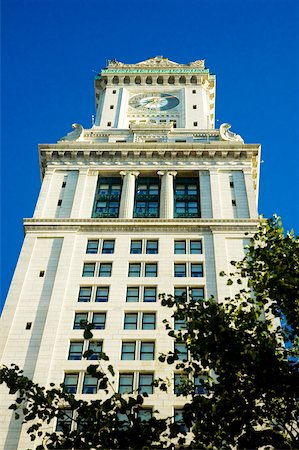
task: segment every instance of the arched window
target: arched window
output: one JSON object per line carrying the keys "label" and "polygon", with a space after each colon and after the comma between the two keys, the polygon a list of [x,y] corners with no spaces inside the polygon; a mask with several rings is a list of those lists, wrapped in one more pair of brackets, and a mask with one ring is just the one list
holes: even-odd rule
{"label": "arched window", "polygon": [[135,84],[141,84],[141,77],[140,76],[136,76],[135,79]]}
{"label": "arched window", "polygon": [[192,75],[190,82],[191,80],[191,84],[197,84],[197,77],[193,75],[193,77]]}
{"label": "arched window", "polygon": [[114,76],[112,80],[113,85],[114,84],[118,84],[119,82],[119,77],[118,76]]}
{"label": "arched window", "polygon": [[179,83],[182,84],[186,84],[186,80],[185,76],[181,76],[179,79]]}
{"label": "arched window", "polygon": [[163,77],[161,76],[160,75],[157,79],[157,84],[163,84]]}
{"label": "arched window", "polygon": [[174,76],[170,76],[168,79],[168,83],[170,84],[174,84],[175,83],[175,79]]}
{"label": "arched window", "polygon": [[146,84],[152,84],[152,77],[151,76],[147,76],[146,80]]}
{"label": "arched window", "polygon": [[125,85],[126,84],[130,84],[130,77],[129,76],[125,76],[123,81]]}

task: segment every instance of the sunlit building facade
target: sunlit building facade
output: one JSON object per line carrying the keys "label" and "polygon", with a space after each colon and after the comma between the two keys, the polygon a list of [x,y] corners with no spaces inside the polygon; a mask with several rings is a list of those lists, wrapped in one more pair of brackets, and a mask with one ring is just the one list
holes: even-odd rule
{"label": "sunlit building facade", "polygon": [[[40,144],[39,149],[42,184],[33,217],[24,220],[25,238],[1,320],[0,358],[2,364],[16,363],[24,369],[26,375],[45,386],[64,382],[70,391],[87,399],[95,399],[99,394],[96,381],[85,372],[91,361],[82,356],[89,347],[94,350],[94,359],[101,350],[107,353],[116,373],[112,380],[115,390],[123,393],[138,390],[149,394],[145,402],[145,415],[157,408],[162,416],[172,416],[179,421],[184,400],[175,393],[178,376],[173,367],[157,361],[159,354],[177,348],[182,358],[189,356],[183,345],[169,338],[162,322],[165,317],[171,321],[171,310],[161,306],[158,294],[191,295],[198,300],[212,295],[221,302],[231,291],[219,274],[223,270],[229,270],[229,261],[242,258],[245,232],[254,230],[257,223],[257,207],[260,145],[246,144],[240,136],[231,132],[229,123],[215,128],[216,79],[201,60],[182,65],[159,56],[134,64],[126,64],[113,60],[95,79],[96,114],[92,128],[84,129],[80,124],[73,124],[73,130],[55,144]],[[0,447],[6,450],[26,450],[29,441],[25,430],[20,421],[15,421],[8,407],[13,399],[1,385]],[[152,387],[152,380],[159,377],[170,379],[168,392],[164,393]],[[91,342],[83,339],[82,320],[94,323],[94,336]]]}

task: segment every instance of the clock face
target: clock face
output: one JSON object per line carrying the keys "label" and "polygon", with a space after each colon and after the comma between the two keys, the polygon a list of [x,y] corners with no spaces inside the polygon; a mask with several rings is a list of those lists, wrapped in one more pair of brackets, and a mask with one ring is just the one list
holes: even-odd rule
{"label": "clock face", "polygon": [[179,99],[173,95],[166,93],[146,93],[142,94],[139,94],[132,97],[129,101],[129,105],[135,109],[141,111],[163,111],[171,109],[175,107],[179,104]]}

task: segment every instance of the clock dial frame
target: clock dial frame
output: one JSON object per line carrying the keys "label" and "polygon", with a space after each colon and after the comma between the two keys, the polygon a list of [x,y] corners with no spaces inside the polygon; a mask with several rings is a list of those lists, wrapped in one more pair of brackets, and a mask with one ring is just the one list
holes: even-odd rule
{"label": "clock dial frame", "polygon": [[148,112],[160,111],[164,111],[175,108],[180,102],[178,98],[174,95],[167,93],[152,92],[150,93],[146,93],[134,95],[129,101],[129,105],[137,111]]}

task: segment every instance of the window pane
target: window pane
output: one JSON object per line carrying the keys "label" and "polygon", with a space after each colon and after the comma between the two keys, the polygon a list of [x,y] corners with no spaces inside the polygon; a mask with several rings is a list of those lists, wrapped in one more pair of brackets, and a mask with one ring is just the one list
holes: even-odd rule
{"label": "window pane", "polygon": [[190,253],[193,254],[201,254],[202,252],[202,242],[200,240],[196,241],[195,240],[191,240],[190,243]]}
{"label": "window pane", "polygon": [[85,277],[90,277],[94,276],[95,268],[95,263],[84,263],[82,276]]}
{"label": "window pane", "polygon": [[174,264],[174,276],[177,277],[186,277],[186,264]]}
{"label": "window pane", "polygon": [[101,263],[100,265],[99,276],[102,277],[109,277],[111,276],[112,268],[112,263]]}
{"label": "window pane", "polygon": [[97,391],[97,385],[98,381],[97,378],[93,377],[92,375],[86,374],[85,375],[84,380],[82,393],[85,394],[95,394]]}
{"label": "window pane", "polygon": [[83,329],[84,327],[84,323],[88,322],[87,321],[87,313],[76,313],[75,316],[74,322],[73,329]]}
{"label": "window pane", "polygon": [[142,240],[132,240],[131,243],[130,253],[133,254],[141,254],[142,252]]}
{"label": "window pane", "polygon": [[157,254],[158,252],[158,241],[156,240],[147,240],[146,247],[146,253],[149,254]]}
{"label": "window pane", "polygon": [[63,432],[65,433],[70,432],[71,428],[72,420],[72,410],[68,409],[64,410],[59,412],[62,414],[61,417],[58,417],[55,431],[58,432]]}
{"label": "window pane", "polygon": [[153,330],[155,329],[156,319],[156,314],[154,313],[143,313],[142,320],[142,329],[145,330]]}
{"label": "window pane", "polygon": [[177,254],[186,254],[186,241],[175,241],[174,244],[174,253]]}
{"label": "window pane", "polygon": [[187,295],[187,288],[183,287],[184,288],[175,288],[174,290],[174,294],[176,301],[180,302],[185,301],[186,301]]}
{"label": "window pane", "polygon": [[128,302],[138,302],[139,300],[139,287],[127,287],[127,291],[126,300]]}
{"label": "window pane", "polygon": [[109,297],[109,287],[105,286],[98,286],[96,292],[96,296],[95,301],[98,302],[107,302]]}
{"label": "window pane", "polygon": [[193,301],[200,301],[204,299],[204,289],[202,288],[191,288],[191,297]]}
{"label": "window pane", "polygon": [[78,301],[79,302],[89,302],[91,299],[91,294],[92,288],[90,287],[81,287],[79,292]]}
{"label": "window pane", "polygon": [[178,425],[179,429],[179,431],[183,433],[187,432],[187,428],[184,422],[183,417],[183,410],[179,409],[175,409],[174,414],[174,422]]}
{"label": "window pane", "polygon": [[156,287],[144,287],[144,302],[156,302],[156,295],[157,297]]}
{"label": "window pane", "polygon": [[142,409],[138,411],[138,418],[139,418],[141,422],[147,422],[151,419],[152,415],[152,410],[150,409]]}
{"label": "window pane", "polygon": [[94,313],[93,316],[92,322],[94,326],[94,329],[105,329],[106,315],[106,313]]}
{"label": "window pane", "polygon": [[177,394],[183,394],[183,390],[184,390],[183,386],[184,386],[188,379],[187,375],[185,374],[175,374],[174,383],[174,393]]}
{"label": "window pane", "polygon": [[119,377],[119,387],[118,392],[123,394],[124,393],[132,393],[133,389],[133,374],[120,374]]}
{"label": "window pane", "polygon": [[89,342],[88,350],[90,350],[94,352],[94,353],[87,358],[89,360],[98,360],[102,351],[102,344],[101,340],[100,342],[90,341],[92,342]]}
{"label": "window pane", "polygon": [[134,360],[135,358],[135,351],[136,343],[134,342],[123,342],[122,345],[122,350],[121,359],[124,360]]}
{"label": "window pane", "polygon": [[182,330],[186,329],[186,324],[184,320],[185,319],[175,319],[174,324],[174,329],[177,330]]}
{"label": "window pane", "polygon": [[79,376],[78,373],[74,373],[70,374],[65,374],[64,383],[64,390],[68,392],[73,394],[77,392],[78,376]]}
{"label": "window pane", "polygon": [[146,393],[148,394],[152,394],[153,392],[153,375],[152,373],[142,374],[142,372],[139,376],[139,393],[142,394]]}
{"label": "window pane", "polygon": [[146,263],[145,266],[145,277],[156,277],[157,275],[157,263]]}
{"label": "window pane", "polygon": [[104,254],[110,254],[114,253],[115,240],[105,240],[103,241],[102,252]]}
{"label": "window pane", "polygon": [[202,264],[195,264],[191,263],[191,277],[203,277],[203,268]]}
{"label": "window pane", "polygon": [[174,348],[178,355],[178,359],[181,360],[186,360],[188,359],[188,355],[187,348],[185,343],[175,343],[175,344]]}
{"label": "window pane", "polygon": [[131,277],[140,277],[141,269],[141,264],[139,263],[129,263],[129,271],[128,276]]}
{"label": "window pane", "polygon": [[125,313],[124,325],[124,329],[131,330],[136,330],[137,328],[137,320],[138,314],[136,313]]}
{"label": "window pane", "polygon": [[206,389],[203,387],[202,382],[202,381],[204,377],[196,376],[194,378],[194,388],[195,394],[200,394],[198,395],[204,394],[206,393]]}
{"label": "window pane", "polygon": [[96,254],[98,252],[99,240],[88,240],[86,251],[86,253],[91,254]]}
{"label": "window pane", "polygon": [[69,351],[68,360],[81,360],[82,356],[83,346],[83,341],[79,341],[81,342],[71,342],[70,345]]}
{"label": "window pane", "polygon": [[141,342],[140,357],[141,360],[153,360],[154,358],[154,349],[155,345],[154,342]]}

